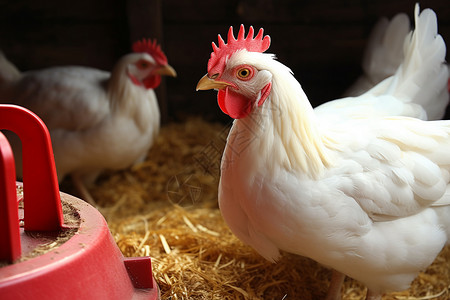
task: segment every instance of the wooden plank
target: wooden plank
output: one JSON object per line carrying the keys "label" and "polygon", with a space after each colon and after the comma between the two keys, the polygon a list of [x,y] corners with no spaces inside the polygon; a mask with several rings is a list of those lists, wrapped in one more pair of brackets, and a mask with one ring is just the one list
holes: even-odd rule
{"label": "wooden plank", "polygon": [[119,2],[103,0],[98,1],[82,1],[72,2],[69,8],[56,1],[1,1],[0,7],[0,47],[22,70],[37,69],[57,65],[86,65],[106,70],[110,70],[120,56],[131,49],[128,42],[123,47],[122,28],[128,27],[123,21],[124,10]]}

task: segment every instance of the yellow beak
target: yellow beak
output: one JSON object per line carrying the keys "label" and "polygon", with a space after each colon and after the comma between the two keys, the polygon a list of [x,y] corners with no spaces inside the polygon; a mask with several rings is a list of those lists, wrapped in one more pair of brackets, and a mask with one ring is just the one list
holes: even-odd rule
{"label": "yellow beak", "polygon": [[231,84],[226,82],[222,81],[215,80],[208,77],[208,74],[207,74],[203,76],[199,81],[196,88],[196,91],[202,90],[217,89],[223,89],[227,87],[227,86],[231,86]]}
{"label": "yellow beak", "polygon": [[165,65],[158,69],[154,72],[160,75],[164,75],[168,76],[177,77],[177,74],[174,68],[169,65]]}

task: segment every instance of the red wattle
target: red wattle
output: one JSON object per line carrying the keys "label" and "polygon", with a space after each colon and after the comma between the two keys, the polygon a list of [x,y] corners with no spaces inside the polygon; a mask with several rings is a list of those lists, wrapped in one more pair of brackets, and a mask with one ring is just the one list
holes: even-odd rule
{"label": "red wattle", "polygon": [[228,87],[223,90],[219,90],[218,95],[218,102],[219,106],[224,113],[235,119],[239,119],[244,117],[248,115],[251,111],[252,105],[252,101],[242,95],[231,90]]}
{"label": "red wattle", "polygon": [[149,76],[141,81],[133,75],[129,73],[128,74],[128,75],[131,80],[135,85],[139,86],[143,86],[147,89],[154,89],[160,85],[161,80],[161,76],[159,75],[153,75]]}
{"label": "red wattle", "polygon": [[226,107],[225,102],[226,92],[223,90],[219,90],[218,93],[217,97],[218,99],[218,104],[220,108],[225,114],[229,115],[227,110]]}
{"label": "red wattle", "polygon": [[159,75],[153,75],[149,76],[143,80],[143,85],[148,89],[154,89],[160,85],[161,80],[161,76]]}

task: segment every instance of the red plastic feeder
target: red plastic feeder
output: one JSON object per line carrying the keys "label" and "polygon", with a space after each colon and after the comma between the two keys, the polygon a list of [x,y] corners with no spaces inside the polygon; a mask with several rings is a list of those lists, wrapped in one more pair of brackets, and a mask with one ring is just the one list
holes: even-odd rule
{"label": "red plastic feeder", "polygon": [[[12,150],[6,138],[0,132],[0,262],[0,299],[13,299],[159,299],[159,289],[152,275],[150,257],[124,258],[114,241],[103,217],[97,210],[85,202],[72,196],[59,192],[49,133],[43,122],[33,113],[23,108],[12,105],[0,105],[0,129],[5,129],[15,132],[21,139],[23,147],[23,185],[15,182],[15,170]],[[51,247],[42,254],[36,253],[36,249]],[[63,207],[69,212],[70,218],[63,214]],[[61,242],[61,235],[67,239]]]}

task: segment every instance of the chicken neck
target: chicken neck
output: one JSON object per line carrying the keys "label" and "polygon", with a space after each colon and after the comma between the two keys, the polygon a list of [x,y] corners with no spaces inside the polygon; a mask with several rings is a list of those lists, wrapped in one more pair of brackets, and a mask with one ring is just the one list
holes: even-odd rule
{"label": "chicken neck", "polygon": [[[256,151],[261,155],[266,156],[271,166],[278,166],[302,172],[313,178],[319,177],[323,170],[331,164],[327,153],[326,140],[320,132],[317,126],[313,109],[299,83],[284,65],[273,60],[268,69],[273,74],[272,83],[272,91],[267,101],[260,107],[255,107],[249,116],[235,121],[241,129],[236,131],[240,134],[244,131],[248,130],[246,140],[258,140]],[[241,134],[240,142],[244,140]]]}

